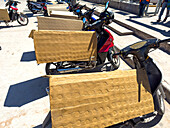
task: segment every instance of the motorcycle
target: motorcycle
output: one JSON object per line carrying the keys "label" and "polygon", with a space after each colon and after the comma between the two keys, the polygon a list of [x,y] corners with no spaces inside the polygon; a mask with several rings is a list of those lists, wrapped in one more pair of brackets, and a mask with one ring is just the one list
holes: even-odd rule
{"label": "motorcycle", "polygon": [[68,1],[68,5],[67,9],[71,12],[73,12],[75,9],[79,7],[79,3],[77,3],[74,5],[73,5],[69,2]]}
{"label": "motorcycle", "polygon": [[8,7],[6,6],[10,6],[8,8],[10,21],[5,21],[5,22],[8,27],[8,24],[11,20],[12,22],[16,20],[17,20],[18,23],[22,25],[27,25],[29,21],[28,22],[28,18],[27,15],[23,14],[24,13],[20,13],[16,12],[18,11],[17,5],[21,2],[15,1],[13,1],[9,0],[6,4],[5,6]]}
{"label": "motorcycle", "polygon": [[[110,12],[107,11],[108,7],[108,4],[106,4],[106,7],[104,12],[102,13],[101,14],[100,20],[98,20],[92,24],[87,25],[83,30],[95,30],[97,33],[98,44],[97,45],[97,60],[96,62],[92,61],[87,61],[83,62],[79,61],[61,62],[56,62],[58,63],[53,62],[51,63],[47,63],[45,69],[47,75],[53,75],[57,73],[62,73],[79,71],[89,69],[94,69],[101,66],[105,66],[109,65],[110,66],[110,70],[114,70],[118,69],[120,64],[120,60],[119,56],[111,56],[117,51],[114,45],[113,41],[114,39],[111,33],[106,29],[104,29],[104,25],[106,24],[110,24],[111,23],[114,16],[114,14]],[[105,62],[107,57],[108,61],[106,64]]]}
{"label": "motorcycle", "polygon": [[[138,42],[128,46],[120,50],[120,52],[113,55],[113,56],[117,55],[121,55],[124,59],[131,58],[134,63],[135,67],[137,70],[140,79],[137,81],[140,83],[142,83],[145,88],[146,89],[152,94],[153,98],[155,111],[157,111],[157,114],[162,116],[165,112],[165,107],[164,103],[165,93],[164,93],[162,85],[160,84],[162,79],[162,75],[161,71],[158,66],[154,62],[152,58],[148,56],[148,53],[158,48],[159,48],[160,44],[170,42],[170,38],[168,39],[163,40],[153,39],[149,39]],[[129,55],[132,55],[130,58]],[[143,77],[143,81],[142,79]]]}
{"label": "motorcycle", "polygon": [[51,4],[53,3],[45,2],[36,2],[30,1],[28,0],[27,3],[28,9],[34,14],[38,13],[39,12],[43,12],[44,14],[44,16],[48,16],[47,9],[47,4]]}

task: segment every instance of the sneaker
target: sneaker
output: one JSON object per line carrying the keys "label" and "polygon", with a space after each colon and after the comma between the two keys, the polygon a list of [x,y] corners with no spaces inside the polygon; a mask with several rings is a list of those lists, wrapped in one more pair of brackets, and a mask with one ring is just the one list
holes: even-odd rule
{"label": "sneaker", "polygon": [[162,20],[158,19],[157,22],[160,22]]}
{"label": "sneaker", "polygon": [[167,19],[166,17],[163,21],[164,22],[166,22],[166,18]]}

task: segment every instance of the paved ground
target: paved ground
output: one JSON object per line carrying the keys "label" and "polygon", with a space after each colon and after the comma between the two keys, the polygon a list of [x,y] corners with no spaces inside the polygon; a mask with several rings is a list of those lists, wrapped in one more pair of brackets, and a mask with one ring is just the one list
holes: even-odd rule
{"label": "paved ground", "polygon": [[[0,78],[1,83],[0,90],[1,90],[0,97],[0,108],[1,112],[0,117],[0,128],[36,128],[40,127],[43,121],[49,110],[49,99],[44,89],[48,86],[48,80],[45,78],[41,78],[41,76],[45,75],[45,64],[36,65],[33,40],[27,37],[32,29],[37,29],[37,22],[36,15],[32,15],[27,9],[25,0],[19,0],[23,3],[18,6],[20,11],[22,11],[28,15],[29,19],[29,24],[26,26],[21,26],[16,22],[10,23],[10,26],[8,27],[3,23],[0,24],[0,46],[3,48],[0,52],[0,59],[1,57],[0,66],[1,68],[0,73],[1,77]],[[133,14],[121,15],[125,13],[119,10],[113,10],[115,13],[115,17],[121,20],[127,20],[131,25],[134,25],[139,28],[144,20],[145,25],[141,28],[147,31],[146,27],[150,26],[149,30],[152,34],[157,36],[162,39],[169,37],[169,27],[159,24],[152,25],[150,21],[156,21],[157,17],[150,17],[139,19],[131,19],[131,22],[126,19]],[[168,69],[170,69],[168,64],[170,59],[168,54],[158,50],[151,55],[160,63],[161,63],[165,72],[165,76],[168,81],[169,79],[170,73],[169,75]],[[115,40],[116,45],[120,48],[135,42],[141,39],[131,36],[127,36],[121,37],[117,34],[113,33]],[[170,113],[170,106],[166,101],[166,112],[161,121],[158,125],[154,126],[154,128],[168,128],[170,123],[169,117]],[[120,69],[130,69],[122,61]],[[0,8],[4,8],[5,3],[1,0],[0,3]],[[154,30],[160,30],[159,32]],[[150,28],[155,28],[153,30]]]}

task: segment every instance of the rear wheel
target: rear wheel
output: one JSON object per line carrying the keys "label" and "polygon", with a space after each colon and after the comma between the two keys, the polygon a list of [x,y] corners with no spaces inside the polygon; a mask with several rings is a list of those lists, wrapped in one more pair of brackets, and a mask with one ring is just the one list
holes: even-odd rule
{"label": "rear wheel", "polygon": [[113,45],[113,47],[109,49],[108,59],[111,63],[111,66],[112,70],[115,70],[119,68],[120,64],[120,57],[118,55],[114,57],[113,58],[113,54],[117,53],[117,51],[115,47]]}
{"label": "rear wheel", "polygon": [[21,14],[18,15],[17,19],[18,23],[24,26],[28,24],[28,19],[27,15],[21,13]]}

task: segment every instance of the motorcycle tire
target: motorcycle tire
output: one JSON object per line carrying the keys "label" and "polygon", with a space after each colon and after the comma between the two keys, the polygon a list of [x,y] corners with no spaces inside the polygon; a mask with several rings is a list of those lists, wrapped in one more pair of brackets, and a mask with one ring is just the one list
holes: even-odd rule
{"label": "motorcycle tire", "polygon": [[27,15],[21,13],[21,15],[20,13],[17,17],[17,22],[22,25],[24,26],[28,24],[29,20],[28,22],[28,19]]}
{"label": "motorcycle tire", "polygon": [[28,8],[31,12],[32,10],[32,5],[28,5]]}
{"label": "motorcycle tire", "polygon": [[44,12],[44,16],[48,16],[48,13],[46,9]]}
{"label": "motorcycle tire", "polygon": [[57,63],[47,63],[45,67],[46,76],[47,75],[54,75],[58,73],[57,67]]}
{"label": "motorcycle tire", "polygon": [[37,11],[33,10],[32,11],[33,14],[37,14]]}
{"label": "motorcycle tire", "polygon": [[159,115],[163,115],[165,112],[165,108],[164,99],[162,94],[159,88],[153,97],[154,101],[155,109],[158,113]]}
{"label": "motorcycle tire", "polygon": [[111,62],[112,66],[112,70],[115,70],[119,68],[120,64],[120,57],[119,56],[113,57],[113,54],[117,53],[116,49],[113,45],[113,47],[109,49],[108,60]]}

